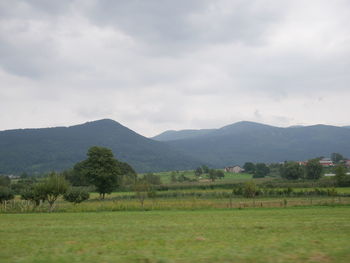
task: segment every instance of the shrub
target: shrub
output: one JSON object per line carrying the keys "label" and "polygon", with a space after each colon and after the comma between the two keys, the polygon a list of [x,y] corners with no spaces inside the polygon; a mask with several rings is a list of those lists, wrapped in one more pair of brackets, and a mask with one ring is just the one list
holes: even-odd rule
{"label": "shrub", "polygon": [[46,195],[44,190],[41,184],[35,184],[37,185],[32,185],[28,187],[27,187],[21,191],[21,199],[30,201],[33,202],[37,207],[40,203],[40,201],[44,202],[46,199]]}
{"label": "shrub", "polygon": [[250,182],[246,182],[243,187],[243,196],[249,198],[254,198],[258,192],[258,189],[255,183],[253,182],[255,181],[248,181]]}
{"label": "shrub", "polygon": [[67,190],[67,191],[63,196],[65,201],[71,202],[75,204],[77,204],[89,199],[90,195],[87,189],[82,187],[72,187]]}
{"label": "shrub", "polygon": [[10,200],[14,198],[14,195],[10,188],[4,186],[0,186],[0,203],[3,203],[5,201]]}

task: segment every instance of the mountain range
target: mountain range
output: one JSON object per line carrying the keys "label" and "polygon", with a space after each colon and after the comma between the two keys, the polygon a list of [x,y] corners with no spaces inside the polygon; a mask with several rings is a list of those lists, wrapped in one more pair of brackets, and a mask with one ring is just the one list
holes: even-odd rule
{"label": "mountain range", "polygon": [[325,125],[301,126],[282,128],[251,122],[243,121],[223,127],[219,129],[205,130],[196,130],[168,131],[154,137],[151,139],[162,141],[175,148],[184,151],[213,164],[218,167],[235,164],[242,164],[247,161],[258,162],[281,162],[287,160],[304,160],[320,156],[329,156],[333,152],[338,152],[350,157],[350,129],[344,127],[340,127]]}
{"label": "mountain range", "polygon": [[70,168],[77,162],[85,159],[88,148],[96,145],[111,148],[117,159],[129,163],[139,172],[154,172],[159,171],[192,169],[203,164],[216,168],[243,163],[248,161],[257,162],[279,162],[287,160],[304,160],[320,156],[329,156],[334,151],[350,157],[350,127],[339,127],[326,125],[298,126],[283,128],[252,122],[239,122],[217,129],[167,131],[152,138],[147,138],[110,119],[104,119],[74,126],[37,129],[23,129],[0,131],[0,174],[18,174],[24,172],[32,174],[46,172],[54,170],[59,171]]}
{"label": "mountain range", "polygon": [[0,131],[0,174],[18,174],[24,172],[31,173],[41,173],[55,170],[59,171],[70,168],[77,162],[86,159],[87,150],[92,146],[101,146],[110,148],[117,159],[131,164],[136,171],[141,172],[172,170],[179,169],[190,169],[203,163],[201,161],[164,143],[147,138],[138,134],[117,122],[108,119],[104,119],[70,127],[61,127],[38,129],[25,129]]}

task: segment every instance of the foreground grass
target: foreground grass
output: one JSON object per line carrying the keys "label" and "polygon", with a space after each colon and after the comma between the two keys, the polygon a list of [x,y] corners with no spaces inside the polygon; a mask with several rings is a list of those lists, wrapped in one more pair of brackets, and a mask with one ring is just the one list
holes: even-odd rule
{"label": "foreground grass", "polygon": [[350,233],[350,207],[303,207],[305,208],[265,209],[247,209],[196,211],[109,212],[91,213],[16,214],[1,214],[0,219],[0,262],[214,262],[350,262],[350,249],[348,245]]}

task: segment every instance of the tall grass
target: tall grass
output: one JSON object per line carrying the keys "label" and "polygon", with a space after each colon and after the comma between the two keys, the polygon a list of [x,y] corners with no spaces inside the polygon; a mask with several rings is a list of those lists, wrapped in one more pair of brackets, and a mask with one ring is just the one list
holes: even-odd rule
{"label": "tall grass", "polygon": [[[192,210],[215,209],[223,209],[240,208],[255,207],[259,208],[297,206],[324,205],[346,205],[350,204],[350,197],[323,197],[303,198],[297,197],[291,198],[260,198],[250,199],[238,197],[234,198],[212,198],[208,199],[193,197],[188,197],[184,198],[146,198],[143,207],[138,199],[107,199],[103,200],[93,199],[77,205],[60,200],[55,205],[54,212],[87,212],[114,211],[171,210]],[[44,203],[36,207],[28,201],[20,200],[11,200],[0,205],[0,213],[19,213],[48,212],[48,205]]]}

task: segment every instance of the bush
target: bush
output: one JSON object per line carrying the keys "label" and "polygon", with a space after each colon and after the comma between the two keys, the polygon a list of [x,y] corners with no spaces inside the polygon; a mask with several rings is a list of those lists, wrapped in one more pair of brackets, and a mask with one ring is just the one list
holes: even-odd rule
{"label": "bush", "polygon": [[32,185],[28,187],[27,187],[21,191],[21,199],[30,201],[33,202],[37,207],[40,203],[40,201],[44,202],[46,199],[46,195],[44,190],[41,184],[35,184],[37,185]]}
{"label": "bush", "polygon": [[14,195],[10,188],[4,186],[0,186],[0,203],[3,203],[5,201],[10,200],[14,198]]}
{"label": "bush", "polygon": [[89,199],[90,195],[87,189],[82,187],[72,187],[67,190],[67,192],[63,195],[65,201],[71,202],[75,204],[77,204]]}
{"label": "bush", "polygon": [[259,190],[258,189],[255,183],[253,182],[255,181],[248,181],[250,182],[246,182],[243,187],[243,196],[249,198],[254,198],[257,194]]}

